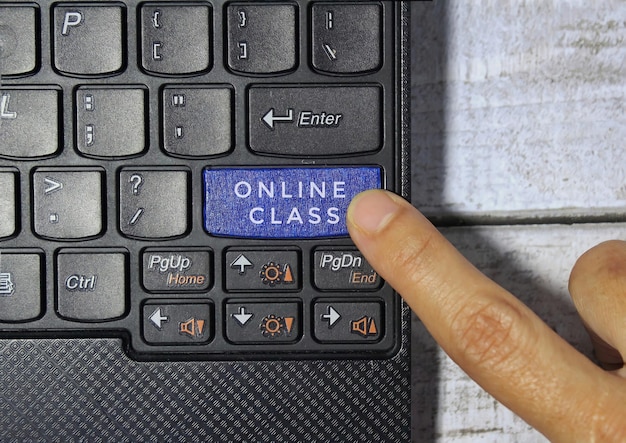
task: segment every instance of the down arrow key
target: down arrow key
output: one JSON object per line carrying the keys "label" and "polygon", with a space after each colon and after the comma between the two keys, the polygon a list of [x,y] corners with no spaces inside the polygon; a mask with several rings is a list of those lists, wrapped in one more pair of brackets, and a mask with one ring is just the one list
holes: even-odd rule
{"label": "down arrow key", "polygon": [[249,320],[254,316],[254,314],[245,312],[245,307],[240,307],[239,309],[239,313],[237,314],[232,314],[232,316],[243,328]]}

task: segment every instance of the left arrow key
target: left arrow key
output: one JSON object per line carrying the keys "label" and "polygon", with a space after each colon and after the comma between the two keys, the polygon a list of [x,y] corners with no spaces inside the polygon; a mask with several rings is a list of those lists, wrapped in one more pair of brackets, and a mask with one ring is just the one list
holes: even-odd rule
{"label": "left arrow key", "polygon": [[142,309],[143,337],[148,345],[167,345],[171,346],[198,345],[204,345],[211,341],[214,331],[213,304],[210,302],[190,300],[175,300],[153,299],[146,302]]}
{"label": "left arrow key", "polygon": [[159,307],[150,315],[149,319],[156,328],[160,330],[162,329],[162,325],[169,320],[169,317],[163,315],[161,308]]}

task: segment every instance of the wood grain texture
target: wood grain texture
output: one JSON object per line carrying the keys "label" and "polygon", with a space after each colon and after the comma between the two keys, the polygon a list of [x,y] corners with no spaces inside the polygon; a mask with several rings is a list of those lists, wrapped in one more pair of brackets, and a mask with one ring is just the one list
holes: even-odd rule
{"label": "wood grain texture", "polygon": [[626,213],[626,104],[626,2],[615,0],[596,2],[554,0],[450,1],[413,5],[413,41],[412,88],[414,158],[413,179],[413,202],[425,212],[432,215],[453,214],[474,219],[534,217],[583,217],[593,215],[623,218]]}
{"label": "wood grain texture", "polygon": [[[412,202],[434,220],[469,221],[483,226],[442,228],[446,236],[485,273],[519,297],[574,347],[592,358],[590,344],[567,293],[568,274],[577,257],[593,245],[610,238],[626,238],[626,200],[626,1],[610,0],[589,3],[581,0],[439,0],[412,4]],[[413,442],[544,442],[544,438],[475,385],[438,347],[416,318],[413,323]],[[567,225],[554,222],[604,221],[608,222]],[[485,226],[491,222],[509,226]]]}

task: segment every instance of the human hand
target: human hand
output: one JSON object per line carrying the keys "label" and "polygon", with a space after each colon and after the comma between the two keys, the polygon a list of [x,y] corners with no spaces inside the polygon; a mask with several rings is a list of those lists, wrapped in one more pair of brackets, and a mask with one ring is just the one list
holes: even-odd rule
{"label": "human hand", "polygon": [[348,226],[352,239],[379,274],[398,291],[449,356],[489,393],[553,441],[626,442],[626,370],[622,356],[626,356],[626,242],[608,242],[591,249],[579,259],[571,273],[569,288],[575,305],[592,336],[598,359],[611,372],[601,369],[569,345],[519,300],[478,271],[414,208],[401,198],[385,191],[376,190],[363,192],[353,200],[348,211]]}

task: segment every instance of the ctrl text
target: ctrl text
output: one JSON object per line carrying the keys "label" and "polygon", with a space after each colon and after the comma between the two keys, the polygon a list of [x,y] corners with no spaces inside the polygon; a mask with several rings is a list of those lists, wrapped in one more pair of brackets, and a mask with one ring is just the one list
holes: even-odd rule
{"label": "ctrl text", "polygon": [[71,274],[65,281],[65,286],[68,291],[81,291],[79,292],[95,291],[96,287],[97,279],[97,275],[85,275]]}

